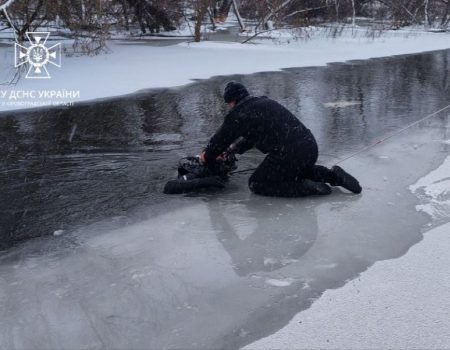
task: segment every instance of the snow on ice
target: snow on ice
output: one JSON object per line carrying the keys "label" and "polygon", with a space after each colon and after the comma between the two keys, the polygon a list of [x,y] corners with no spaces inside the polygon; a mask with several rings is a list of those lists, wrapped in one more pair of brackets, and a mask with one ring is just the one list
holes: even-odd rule
{"label": "snow on ice", "polygon": [[422,178],[413,185],[410,186],[410,190],[420,198],[426,201],[428,203],[419,205],[415,208],[430,215],[435,219],[444,218],[450,218],[450,156],[448,156],[443,164],[438,168],[426,176]]}
{"label": "snow on ice", "polygon": [[[254,44],[244,44],[233,42],[222,42],[206,41],[199,43],[184,43],[168,46],[132,45],[114,41],[108,44],[111,53],[90,57],[63,57],[61,68],[51,70],[51,79],[44,82],[38,79],[21,79],[17,85],[2,87],[1,91],[35,91],[44,89],[54,91],[72,91],[78,94],[76,99],[58,102],[73,102],[117,96],[132,93],[138,90],[159,87],[168,87],[184,85],[195,79],[205,79],[215,75],[246,74],[263,71],[271,71],[289,67],[300,67],[324,65],[328,63],[357,59],[362,59],[450,48],[448,33],[418,33],[409,36],[404,33],[388,32],[376,39],[346,35],[336,38],[331,38],[321,35],[313,36],[309,39],[281,45],[269,40],[259,41]],[[11,74],[14,58],[13,45],[0,47],[0,56],[2,60],[0,67],[0,80],[8,80],[7,73]],[[0,111],[23,108],[25,104],[3,104],[0,100]],[[25,98],[17,102],[26,102]]]}
{"label": "snow on ice", "polygon": [[450,275],[447,270],[450,265],[450,224],[448,220],[450,216],[450,156],[445,159],[444,163],[409,187],[412,192],[429,203],[418,206],[417,210],[425,211],[434,218],[444,219],[446,223],[427,232],[423,241],[411,248],[408,253],[397,259],[377,262],[357,279],[336,290],[328,290],[307,310],[296,315],[287,326],[274,334],[249,345],[244,349],[292,349],[297,348],[320,349],[335,349],[339,348],[352,349],[392,348],[413,349],[437,349],[450,348],[450,331],[448,327],[450,298]]}

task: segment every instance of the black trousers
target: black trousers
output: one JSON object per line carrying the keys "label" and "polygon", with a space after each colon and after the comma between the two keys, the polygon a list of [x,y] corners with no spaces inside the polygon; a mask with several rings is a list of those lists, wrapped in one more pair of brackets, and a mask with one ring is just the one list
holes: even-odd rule
{"label": "black trousers", "polygon": [[316,164],[318,157],[318,148],[315,140],[307,140],[298,144],[287,147],[285,152],[276,152],[270,153],[258,167],[249,179],[249,187],[251,191],[257,194],[268,196],[291,197],[300,197],[308,194],[301,180],[308,179],[317,182],[328,183],[333,186],[337,185],[334,173],[328,168]]}

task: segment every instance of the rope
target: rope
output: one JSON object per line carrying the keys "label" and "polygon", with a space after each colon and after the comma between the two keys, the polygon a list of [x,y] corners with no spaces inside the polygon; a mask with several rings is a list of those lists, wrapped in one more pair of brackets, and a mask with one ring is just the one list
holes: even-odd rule
{"label": "rope", "polygon": [[[381,139],[376,142],[361,149],[338,161],[335,165],[337,165],[354,157],[359,154],[380,144],[400,134],[414,126],[426,120],[431,118],[444,111],[450,108],[450,104],[433,113],[428,115],[421,119],[407,126],[388,136],[382,139]],[[230,172],[230,175],[238,174],[240,173],[244,173],[256,170],[256,168],[251,168],[242,170]]]}
{"label": "rope", "polygon": [[426,120],[431,118],[444,111],[450,108],[450,104],[433,113],[428,115],[425,117],[407,126],[388,136],[382,139],[381,139],[374,143],[365,147],[354,153],[353,153],[346,157],[338,161],[335,165],[339,164],[352,158],[359,154],[380,144],[400,134],[414,126]]}
{"label": "rope", "polygon": [[258,168],[254,167],[256,168],[252,168],[241,170],[235,171],[228,173],[231,175],[242,173],[244,173],[256,170]]}

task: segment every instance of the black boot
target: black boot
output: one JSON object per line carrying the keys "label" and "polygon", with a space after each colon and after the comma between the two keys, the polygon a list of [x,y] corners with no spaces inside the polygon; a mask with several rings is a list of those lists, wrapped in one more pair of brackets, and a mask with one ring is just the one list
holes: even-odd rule
{"label": "black boot", "polygon": [[334,175],[336,181],[334,181],[333,185],[340,186],[341,186],[350,191],[357,194],[361,193],[362,189],[357,179],[343,170],[341,167],[337,166],[333,166],[332,171]]}
{"label": "black boot", "polygon": [[327,195],[331,194],[332,191],[330,187],[326,184],[321,182],[317,182],[307,179],[303,179],[301,182],[301,186],[303,189],[305,193],[305,195]]}
{"label": "black boot", "polygon": [[309,179],[304,179],[294,182],[270,183],[260,183],[249,181],[249,187],[252,192],[259,195],[281,197],[302,197],[316,195],[327,195],[331,193],[331,188],[327,184],[320,182],[316,182]]}

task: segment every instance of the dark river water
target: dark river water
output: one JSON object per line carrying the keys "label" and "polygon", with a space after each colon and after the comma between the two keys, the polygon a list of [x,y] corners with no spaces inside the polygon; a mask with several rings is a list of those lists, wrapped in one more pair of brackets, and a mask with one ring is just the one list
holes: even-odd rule
{"label": "dark river water", "polygon": [[[154,89],[108,100],[88,102],[73,107],[0,113],[0,239],[4,249],[0,250],[0,348],[88,348],[205,348],[235,349],[279,330],[297,313],[309,307],[325,290],[341,286],[378,261],[401,256],[422,239],[422,232],[437,222],[415,208],[421,202],[407,187],[437,167],[448,154],[450,134],[449,112],[441,113],[343,164],[359,178],[364,188],[362,195],[351,195],[335,189],[331,196],[298,199],[268,198],[249,194],[246,173],[233,176],[227,189],[220,192],[186,196],[168,196],[161,193],[166,181],[175,176],[177,162],[182,156],[198,154],[221,123],[226,109],[221,96],[224,85],[231,79],[242,81],[256,95],[267,95],[289,108],[314,132],[320,147],[320,162],[329,165],[450,104],[450,50],[427,53],[229,77],[217,77],[174,89]],[[263,157],[252,150],[239,159],[239,169],[253,168]],[[62,236],[52,237],[56,230],[65,230]]]}
{"label": "dark river water", "polygon": [[[173,89],[151,90],[105,101],[80,104],[76,107],[0,113],[0,191],[2,199],[0,203],[0,239],[4,242],[51,234],[56,230],[69,230],[105,218],[126,214],[132,210],[170,200],[160,192],[165,181],[174,175],[174,167],[181,156],[200,153],[210,136],[220,124],[226,111],[221,95],[224,84],[231,79],[242,81],[256,95],[266,95],[280,102],[296,114],[316,135],[323,158],[337,159],[370,143],[445,105],[450,100],[449,77],[450,50],[430,53],[359,62],[355,61],[323,67],[303,68],[241,76],[214,78]],[[256,163],[249,156],[240,163],[241,169]],[[350,102],[346,104],[329,105],[330,102]]]}

